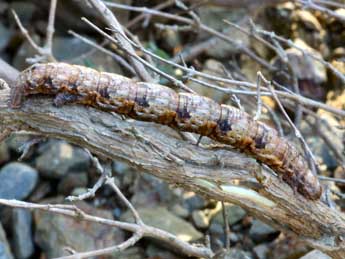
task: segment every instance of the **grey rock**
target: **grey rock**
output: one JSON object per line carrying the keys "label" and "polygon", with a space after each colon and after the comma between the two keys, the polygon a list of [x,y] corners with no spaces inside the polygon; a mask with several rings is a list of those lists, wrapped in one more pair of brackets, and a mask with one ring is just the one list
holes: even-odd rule
{"label": "grey rock", "polygon": [[30,141],[31,137],[27,135],[17,135],[14,133],[15,134],[11,134],[5,141],[6,144],[10,150],[18,153],[20,152],[20,148],[26,143],[29,141]]}
{"label": "grey rock", "polygon": [[[78,57],[83,54],[86,53],[92,49],[92,46],[89,45],[85,43],[79,39],[71,36],[72,37],[62,37],[56,36],[58,37],[54,37],[53,44],[53,52],[55,57],[59,60],[67,60],[72,59]],[[65,50],[68,45],[68,51]]]}
{"label": "grey rock", "polygon": [[266,244],[262,244],[255,246],[253,249],[254,252],[258,259],[265,259],[267,258],[267,254],[269,250],[268,245]]}
{"label": "grey rock", "polygon": [[111,256],[115,259],[139,259],[146,258],[145,252],[142,248],[138,247],[130,247],[123,251],[113,253]]}
{"label": "grey rock", "polygon": [[[227,211],[228,221],[230,225],[232,225],[243,219],[246,214],[245,209],[244,211],[241,207],[234,205],[226,205],[225,208]],[[212,219],[212,223],[215,222],[220,224],[223,225],[223,223],[224,223],[222,210],[216,213],[216,214]]]}
{"label": "grey rock", "polygon": [[[105,225],[92,223],[59,215],[36,210],[34,213],[34,220],[36,228],[35,235],[35,240],[44,253],[47,258],[53,258],[62,256],[67,254],[64,247],[71,247],[77,251],[81,252],[104,248],[123,242],[125,237],[124,232],[116,228],[112,228]],[[97,209],[84,202],[76,202],[76,206],[86,213],[96,216],[108,219],[112,219],[112,214],[108,211]],[[42,203],[47,203],[51,204],[63,202],[63,197],[56,198],[42,201]],[[110,258],[117,258],[115,255]]]}
{"label": "grey rock", "polygon": [[270,241],[266,239],[270,239],[272,236],[276,236],[279,232],[270,226],[258,220],[254,220],[251,227],[250,226],[249,234],[252,239],[256,242],[259,242]]}
{"label": "grey rock", "polygon": [[[188,222],[180,218],[176,217],[173,213],[169,212],[166,208],[162,207],[157,207],[153,208],[139,208],[138,212],[142,219],[147,225],[159,228],[167,231],[177,236],[181,237],[181,239],[188,242],[193,241],[200,239],[203,235],[198,231]],[[121,216],[122,220],[129,222],[133,222],[133,215],[128,211]]]}
{"label": "grey rock", "polygon": [[28,258],[33,254],[34,250],[33,236],[32,229],[32,218],[31,214],[29,210],[21,209],[12,209],[12,246],[16,259],[24,259]]}
{"label": "grey rock", "polygon": [[87,173],[83,172],[71,172],[71,173],[63,177],[59,183],[57,188],[59,194],[68,195],[76,188],[84,188],[86,187],[88,182],[88,178]]}
{"label": "grey rock", "polygon": [[146,250],[147,257],[150,258],[175,259],[180,259],[181,257],[176,255],[164,248],[159,247],[153,244],[149,244]]}
{"label": "grey rock", "polygon": [[32,191],[35,187],[37,183],[38,179],[38,175],[37,171],[33,168],[24,164],[15,162],[14,163],[10,163],[3,167],[0,171],[0,198],[7,199],[15,199],[22,200],[26,198]]}
{"label": "grey rock", "polygon": [[56,179],[60,179],[68,173],[72,171],[87,171],[90,166],[90,158],[88,154],[82,149],[71,145],[63,141],[50,140],[41,148],[40,153],[35,162],[36,166],[40,174],[48,178]]}
{"label": "grey rock", "polygon": [[[323,83],[327,81],[327,73],[325,65],[318,61],[314,59],[309,55],[305,55],[300,51],[294,48],[288,48],[286,52],[289,62],[298,80],[311,80],[318,84]],[[307,53],[309,53],[317,57],[322,58],[321,54],[316,50],[307,45],[305,42],[300,39],[296,39],[294,42],[295,45],[303,49]],[[272,63],[277,66],[285,68],[285,66],[278,57],[274,59],[273,58]]]}
{"label": "grey rock", "polygon": [[196,227],[200,229],[206,229],[209,225],[209,219],[202,210],[196,210],[192,212],[192,219]]}
{"label": "grey rock", "polygon": [[133,189],[134,194],[131,199],[132,204],[137,208],[142,207],[153,207],[158,206],[162,204],[166,205],[167,204],[171,204],[176,198],[171,189],[167,183],[151,175],[142,173],[139,179],[136,183]]}
{"label": "grey rock", "polygon": [[4,230],[0,222],[0,259],[13,259],[13,255],[12,255],[8,241],[6,237],[5,231]]}
{"label": "grey rock", "polygon": [[[247,27],[243,19],[247,16],[247,12],[243,9],[236,9],[232,10],[221,7],[208,6],[206,5],[199,8],[199,13],[201,21],[204,24],[210,26],[210,27],[219,31],[224,31],[224,34],[228,35],[231,39],[235,39],[238,44],[242,46],[249,46],[250,40],[248,36],[240,32],[234,28],[230,28],[222,21],[225,19],[232,22],[237,23],[241,20],[241,27]],[[216,47],[207,49],[207,53],[208,55],[215,58],[224,58],[231,54],[238,53],[238,47],[223,40],[217,39]]]}
{"label": "grey rock", "polygon": [[187,218],[189,215],[189,211],[185,208],[179,204],[175,204],[170,208],[168,209],[175,214],[177,216],[183,218]]}
{"label": "grey rock", "polygon": [[330,259],[332,258],[327,255],[318,250],[313,250],[302,257],[299,259]]}
{"label": "grey rock", "polygon": [[190,211],[192,211],[205,208],[206,206],[206,202],[204,198],[199,195],[196,194],[190,197],[185,200],[185,207]]}
{"label": "grey rock", "polygon": [[215,221],[212,221],[211,226],[210,224],[209,230],[212,235],[220,235],[224,234],[224,229],[223,225]]}
{"label": "grey rock", "polygon": [[0,24],[0,36],[1,34],[0,41],[0,51],[4,50],[8,44],[10,40],[13,33],[13,31],[4,26],[1,22]]}

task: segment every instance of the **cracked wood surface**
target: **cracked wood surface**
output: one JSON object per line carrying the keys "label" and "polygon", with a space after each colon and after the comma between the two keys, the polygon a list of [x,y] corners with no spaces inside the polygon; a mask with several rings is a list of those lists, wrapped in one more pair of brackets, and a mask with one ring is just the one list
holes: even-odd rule
{"label": "cracked wood surface", "polygon": [[[256,161],[225,146],[198,146],[182,139],[179,133],[165,126],[131,120],[123,120],[117,115],[78,105],[68,105],[61,108],[53,107],[51,98],[33,97],[26,101],[21,109],[15,110],[8,108],[10,94],[8,89],[0,90],[0,132],[2,133],[9,129],[13,131],[26,130],[47,136],[63,139],[69,142],[88,149],[93,153],[103,159],[121,159],[141,171],[147,172],[172,184],[185,188],[214,199],[237,204],[245,209],[254,216],[283,231],[292,232],[313,247],[321,250],[334,258],[345,258],[345,216],[340,212],[328,207],[320,201],[310,201],[292,190],[289,186],[267,169],[261,167]],[[233,180],[240,180],[241,186],[229,185]]]}

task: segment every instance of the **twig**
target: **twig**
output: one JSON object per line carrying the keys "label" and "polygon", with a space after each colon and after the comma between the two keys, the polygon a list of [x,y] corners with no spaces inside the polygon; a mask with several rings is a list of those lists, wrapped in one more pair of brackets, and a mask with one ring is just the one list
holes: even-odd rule
{"label": "twig", "polygon": [[293,128],[295,136],[299,139],[302,144],[303,148],[304,149],[306,154],[307,154],[310,167],[314,173],[316,173],[316,169],[315,167],[317,162],[311,150],[306,142],[304,138],[298,129],[291,120],[287,113],[286,112],[278,97],[274,91],[272,85],[271,87],[271,83],[264,78],[262,78],[266,85],[268,87],[272,94],[280,109],[284,116],[287,120],[292,128]]}
{"label": "twig", "polygon": [[333,65],[309,51],[304,51],[306,50],[301,47],[300,47],[294,43],[293,42],[293,41],[289,39],[284,39],[286,38],[277,35],[273,32],[269,32],[261,29],[256,28],[255,30],[259,33],[267,36],[271,38],[271,39],[275,39],[283,43],[288,45],[288,46],[296,49],[300,51],[303,55],[308,56],[309,56],[315,60],[319,61],[321,63],[334,73],[338,78],[342,80],[343,83],[345,83],[345,75],[343,74],[333,66]]}
{"label": "twig", "polygon": [[110,56],[117,62],[121,65],[129,72],[133,75],[135,75],[135,72],[133,68],[129,65],[127,61],[120,56],[106,49],[98,44],[79,34],[71,30],[69,30],[68,33],[79,39],[89,45],[92,46],[98,50]]}
{"label": "twig", "polygon": [[[84,17],[81,19],[85,22],[102,35],[108,39],[112,42],[118,45],[122,50],[127,52],[127,54],[133,57],[136,60],[140,62],[158,74],[163,76],[169,80],[175,85],[180,88],[188,92],[196,93],[194,91],[185,85],[179,80],[178,80],[171,76],[161,71],[143,59],[135,55],[132,56],[132,53],[128,52],[126,48],[118,41],[114,39],[104,32],[91,22],[87,19]],[[126,41],[131,41],[124,35],[122,35],[123,40]]]}
{"label": "twig", "polygon": [[143,233],[139,231],[134,233],[133,236],[124,242],[118,245],[106,248],[102,248],[102,249],[85,252],[76,253],[72,255],[55,258],[56,259],[77,259],[88,258],[110,254],[117,252],[123,251],[129,247],[134,245],[136,243],[143,237]]}
{"label": "twig", "polygon": [[32,47],[36,50],[39,55],[40,56],[33,58],[27,60],[33,63],[35,63],[41,61],[57,62],[56,61],[56,60],[52,53],[52,43],[54,32],[54,26],[55,16],[56,10],[57,0],[51,0],[50,6],[49,17],[48,21],[46,39],[45,44],[42,48],[37,44],[35,42],[29,34],[25,27],[22,24],[15,11],[13,10],[12,9],[12,13],[18,26],[20,30],[24,36],[28,41]]}
{"label": "twig", "polygon": [[70,196],[66,197],[66,200],[70,201],[83,200],[90,198],[94,198],[95,194],[100,187],[102,187],[106,180],[106,176],[110,175],[109,163],[106,168],[103,167],[97,157],[93,156],[89,150],[85,148],[84,151],[87,153],[91,160],[92,164],[100,175],[99,179],[97,181],[92,188],[88,189],[89,190],[85,193],[81,194],[77,196]]}
{"label": "twig", "polygon": [[[171,61],[165,59],[139,46],[132,41],[128,39],[129,42],[136,48],[158,60],[165,63],[178,68],[186,72],[192,76],[199,76],[207,79],[224,83],[234,86],[240,86],[250,88],[256,90],[257,88],[256,84],[254,83],[244,81],[240,81],[226,78],[207,74],[184,66]],[[287,98],[297,102],[299,104],[303,105],[322,109],[330,112],[341,117],[345,117],[345,111],[341,110],[325,104],[302,96],[294,93],[290,91],[286,91],[274,90],[276,94],[280,97]],[[229,93],[230,89],[222,87],[217,87],[217,90],[227,93]],[[267,93],[261,92],[261,95],[272,96],[270,92]],[[262,90],[268,91],[267,87],[261,86]],[[104,32],[100,31],[103,36]],[[106,33],[105,37],[109,37]]]}
{"label": "twig", "polygon": [[52,56],[52,46],[53,36],[55,31],[54,27],[56,8],[57,4],[57,0],[51,0],[50,10],[49,15],[48,23],[46,36],[45,49],[46,47],[47,51],[50,51],[50,56]]}
{"label": "twig", "polygon": [[135,221],[136,224],[140,225],[144,225],[144,224],[137,211],[134,207],[122,193],[116,185],[113,177],[107,177],[106,182],[106,184],[110,186],[129,209],[132,213],[134,217]]}
{"label": "twig", "polygon": [[255,120],[259,120],[259,119],[261,115],[262,105],[261,94],[260,87],[261,83],[261,79],[264,78],[261,72],[259,70],[257,73],[257,108],[256,113],[254,119]]}
{"label": "twig", "polygon": [[221,202],[222,206],[222,213],[224,224],[225,242],[225,248],[228,252],[230,248],[230,229],[228,219],[228,215],[227,210],[224,203],[225,202]]}
{"label": "twig", "polygon": [[322,181],[328,181],[340,183],[344,183],[345,185],[345,179],[336,178],[332,177],[328,177],[319,175],[318,178]]}
{"label": "twig", "polygon": [[[248,55],[251,58],[266,68],[273,71],[276,69],[265,60],[259,57],[251,50],[232,39],[229,36],[209,27],[201,23],[198,27],[201,31],[205,31],[211,35],[215,36],[232,45],[244,54]],[[177,21],[187,24],[191,26],[195,25],[195,20],[187,18],[168,13],[163,12],[156,10],[149,9],[145,7],[136,7],[114,3],[109,2],[105,2],[106,5],[110,7],[132,11],[136,12],[140,12],[163,17]]]}
{"label": "twig", "polygon": [[322,12],[326,14],[331,17],[333,17],[343,22],[345,22],[345,16],[337,13],[336,12],[329,9],[321,6],[314,3],[314,1],[310,0],[298,0],[299,3],[303,5],[304,8],[310,9]]}
{"label": "twig", "polygon": [[[128,28],[128,29],[132,27],[139,22],[144,19],[146,24],[149,18],[151,16],[144,13],[137,16],[126,24],[126,28]],[[168,0],[168,1],[161,3],[153,7],[152,8],[152,9],[157,10],[161,10],[166,8],[174,4],[175,2],[175,0]]]}
{"label": "twig", "polygon": [[117,39],[121,44],[121,45],[128,51],[125,53],[130,54],[128,58],[129,58],[130,62],[133,66],[139,77],[144,81],[149,82],[153,82],[153,78],[151,76],[146,70],[144,66],[136,59],[133,57],[137,57],[137,55],[132,47],[123,37],[125,34],[120,24],[113,13],[112,13],[102,1],[98,0],[88,0],[88,1],[98,12],[102,17],[105,23],[113,30],[118,32],[120,33],[116,34]]}

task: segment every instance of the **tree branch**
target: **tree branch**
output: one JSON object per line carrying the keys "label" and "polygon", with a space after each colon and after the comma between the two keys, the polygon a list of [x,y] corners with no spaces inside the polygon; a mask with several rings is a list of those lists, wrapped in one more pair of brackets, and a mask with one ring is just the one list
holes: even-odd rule
{"label": "tree branch", "polygon": [[[20,110],[13,110],[8,108],[9,90],[5,89],[0,92],[0,133],[6,128],[14,130],[27,130],[49,137],[60,138],[88,149],[94,154],[103,158],[124,160],[134,167],[147,172],[170,183],[189,189],[214,199],[239,205],[258,218],[279,229],[286,232],[292,232],[312,246],[321,250],[334,258],[345,258],[345,218],[343,214],[328,207],[320,201],[310,201],[293,191],[290,187],[271,172],[259,166],[253,159],[232,150],[223,145],[196,146],[180,139],[179,135],[171,129],[155,124],[122,119],[116,115],[77,105],[70,105],[59,108],[52,106],[52,101],[48,98],[33,97],[28,99]],[[240,180],[241,185],[230,184],[234,180]]]}

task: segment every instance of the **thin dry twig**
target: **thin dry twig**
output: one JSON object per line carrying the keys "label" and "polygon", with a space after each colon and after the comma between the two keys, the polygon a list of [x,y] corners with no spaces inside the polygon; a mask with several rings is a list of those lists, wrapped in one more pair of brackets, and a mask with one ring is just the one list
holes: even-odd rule
{"label": "thin dry twig", "polygon": [[333,66],[333,65],[309,51],[307,51],[301,47],[297,45],[290,39],[286,39],[283,37],[277,35],[273,32],[272,31],[270,32],[262,29],[256,28],[256,32],[281,42],[287,45],[292,48],[294,48],[300,51],[303,55],[308,56],[321,63],[329,69],[336,76],[344,83],[345,83],[345,75],[343,74]]}
{"label": "thin dry twig", "polygon": [[[243,81],[236,80],[208,74],[198,71],[193,68],[189,68],[187,67],[165,59],[143,48],[129,39],[128,40],[134,47],[160,61],[180,69],[184,71],[189,75],[189,79],[194,76],[198,76],[202,77],[206,79],[224,83],[234,86],[246,87],[252,89],[256,91],[258,86],[254,83]],[[308,98],[289,91],[285,88],[283,89],[286,91],[274,90],[276,94],[280,97],[286,98],[294,101],[298,104],[322,109],[332,113],[338,116],[345,117],[345,111],[338,109],[328,105]],[[213,86],[218,90],[225,93],[236,93],[240,94],[241,92],[237,92],[231,89],[218,86]],[[268,92],[261,92],[261,96],[272,96],[271,92],[265,86],[259,86],[264,90]],[[251,95],[250,91],[246,93],[243,92],[241,93]],[[253,96],[257,94],[256,92],[253,92]],[[100,31],[102,35],[105,33]],[[109,36],[104,35],[105,37]],[[174,85],[175,84],[173,80]]]}
{"label": "thin dry twig", "polygon": [[[239,43],[227,35],[205,25],[201,23],[196,27],[200,30],[208,33],[211,35],[215,36],[232,45],[240,52],[247,55],[255,61],[264,67],[272,71],[276,70],[270,63],[256,55],[253,51]],[[108,2],[105,2],[106,5],[112,8],[122,9],[130,11],[145,13],[152,15],[164,17],[170,19],[187,24],[191,26],[195,26],[195,20],[168,13],[162,12],[157,10],[149,9],[145,7],[135,7],[127,5],[120,4]]]}
{"label": "thin dry twig", "polygon": [[95,197],[95,192],[102,187],[106,180],[108,175],[110,175],[110,172],[109,165],[108,163],[106,169],[102,166],[98,158],[92,155],[90,151],[84,147],[84,151],[87,153],[91,160],[92,164],[100,175],[99,179],[96,182],[93,187],[89,189],[86,193],[81,194],[77,196],[70,196],[66,197],[66,200],[70,201],[83,200]]}
{"label": "thin dry twig", "polygon": [[38,57],[28,59],[29,63],[33,63],[45,61],[52,62],[56,62],[56,60],[52,52],[52,44],[54,32],[55,31],[54,26],[55,16],[56,12],[57,0],[51,0],[50,7],[47,29],[45,44],[42,48],[37,44],[35,42],[30,35],[27,30],[22,24],[18,16],[14,10],[12,10],[12,13],[18,26],[20,30],[24,36],[28,41],[32,47],[36,50],[39,55]]}
{"label": "thin dry twig", "polygon": [[102,17],[105,23],[113,30],[119,32],[115,36],[118,42],[126,49],[126,53],[129,54],[128,58],[134,69],[139,77],[144,81],[149,82],[153,82],[153,79],[144,66],[136,59],[137,55],[132,47],[123,37],[125,34],[120,23],[118,21],[115,16],[107,7],[102,1],[98,0],[87,0],[98,12]]}
{"label": "thin dry twig", "polygon": [[127,61],[125,59],[109,50],[96,43],[85,37],[71,30],[69,30],[68,33],[79,39],[89,45],[92,46],[98,50],[110,56],[117,62],[127,70],[131,75],[135,75],[135,72],[131,65],[129,65]]}
{"label": "thin dry twig", "polygon": [[[162,76],[163,76],[169,80],[176,86],[188,92],[190,92],[195,93],[195,92],[180,81],[156,68],[156,67],[152,65],[148,62],[141,58],[136,55],[132,55],[132,53],[128,52],[126,48],[118,41],[114,39],[103,31],[90,21],[84,17],[81,19],[98,32],[103,36],[108,39],[112,42],[118,45],[118,47],[122,49],[123,51],[127,52],[127,54],[133,57],[134,59],[140,62],[158,74]],[[133,42],[124,35],[121,35],[124,40],[124,41],[128,41]]]}
{"label": "thin dry twig", "polygon": [[228,212],[225,206],[225,203],[223,202],[221,202],[222,208],[222,213],[224,224],[225,242],[225,249],[228,251],[230,248],[230,230],[228,218]]}
{"label": "thin dry twig", "polygon": [[316,174],[316,165],[317,163],[315,157],[312,152],[310,148],[306,142],[303,136],[299,130],[294,124],[286,112],[278,97],[274,91],[270,81],[267,80],[263,77],[262,79],[271,92],[279,108],[290,125],[294,131],[295,136],[298,138],[301,143],[306,154],[309,162],[310,167],[315,174]]}
{"label": "thin dry twig", "polygon": [[261,72],[259,70],[257,73],[257,108],[256,113],[254,117],[254,120],[259,120],[259,119],[261,115],[262,105],[261,94],[260,87],[261,83],[261,79],[264,78]]}
{"label": "thin dry twig", "polygon": [[[331,17],[333,17],[343,22],[345,22],[345,16],[337,13],[337,12],[334,11],[327,8],[314,3],[317,1],[307,0],[298,0],[298,3],[302,4],[303,7],[309,9],[321,12],[326,14]],[[343,6],[342,8],[344,8]]]}

